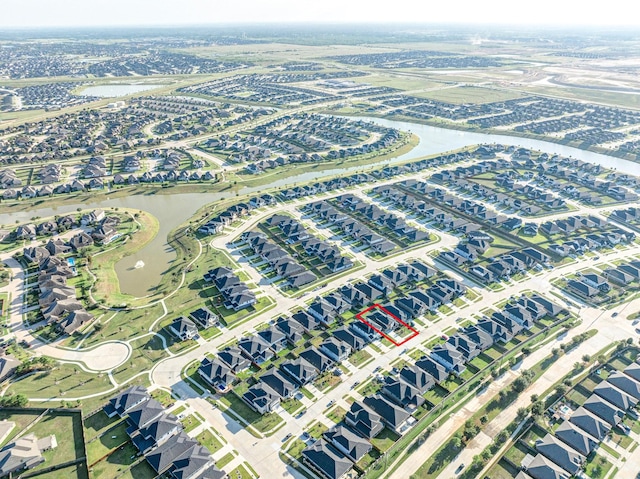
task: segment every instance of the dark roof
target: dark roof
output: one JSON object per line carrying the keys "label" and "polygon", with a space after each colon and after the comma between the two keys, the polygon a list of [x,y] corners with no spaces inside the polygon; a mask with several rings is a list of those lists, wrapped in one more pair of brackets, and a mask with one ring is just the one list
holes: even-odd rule
{"label": "dark roof", "polygon": [[180,434],[173,436],[163,444],[146,455],[146,459],[154,470],[159,474],[164,472],[171,466],[174,461],[194,447],[198,446],[198,443],[182,432]]}
{"label": "dark roof", "polygon": [[353,467],[353,463],[346,458],[345,456],[332,446],[327,443],[325,439],[320,439],[313,444],[302,451],[302,455],[304,462],[311,465],[316,469],[322,472],[325,477],[331,479],[336,479],[340,478],[345,474]]}
{"label": "dark roof", "polygon": [[136,385],[128,388],[116,396],[110,399],[109,403],[105,408],[105,412],[109,413],[108,408],[121,415],[126,411],[135,405],[148,400],[150,396],[144,387]]}
{"label": "dark roof", "polygon": [[603,421],[583,407],[579,407],[572,415],[569,419],[570,422],[586,432],[598,440],[603,440],[607,433],[612,428],[609,424]]}
{"label": "dark roof", "polygon": [[585,459],[585,457],[577,452],[561,441],[548,433],[543,439],[536,442],[536,447],[537,451],[571,474],[575,474],[580,468]]}
{"label": "dark roof", "polygon": [[324,433],[324,438],[333,445],[349,459],[353,462],[356,463],[366,454],[370,451],[372,447],[371,443],[364,438],[343,425],[338,425]]}
{"label": "dark roof", "polygon": [[406,411],[402,408],[394,404],[380,394],[375,394],[375,395],[363,398],[363,403],[372,409],[381,416],[383,421],[393,429],[397,429],[410,417],[410,413]]}
{"label": "dark roof", "polygon": [[141,403],[129,410],[127,421],[133,426],[139,429],[144,427],[164,412],[164,407],[157,401],[153,399],[149,399]]}
{"label": "dark roof", "polygon": [[260,377],[260,382],[265,383],[282,398],[290,397],[299,387],[293,383],[284,375],[278,371],[272,371]]}
{"label": "dark roof", "polygon": [[378,435],[383,430],[384,426],[381,420],[381,416],[361,402],[357,401],[351,404],[350,410],[345,414],[345,422],[364,437],[372,438]]}
{"label": "dark roof", "polygon": [[596,440],[591,436],[573,424],[569,421],[565,421],[556,429],[555,433],[556,437],[580,453],[586,456],[597,446],[599,441]]}

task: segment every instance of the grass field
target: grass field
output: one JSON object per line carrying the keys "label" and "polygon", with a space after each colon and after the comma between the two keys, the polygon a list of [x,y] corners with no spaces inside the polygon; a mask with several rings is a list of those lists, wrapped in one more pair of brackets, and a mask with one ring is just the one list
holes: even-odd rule
{"label": "grass field", "polygon": [[460,86],[453,88],[443,88],[443,89],[417,93],[412,94],[412,96],[431,99],[455,104],[470,103],[486,103],[509,100],[523,97],[522,93],[508,90],[487,88],[471,86]]}
{"label": "grass field", "polygon": [[[56,437],[57,447],[43,453],[45,462],[30,470],[37,471],[70,461],[79,460],[85,456],[85,446],[83,441],[81,413],[77,411],[50,411],[38,419],[43,410],[33,410],[25,409],[18,412],[0,411],[0,419],[6,419],[16,423],[16,427],[13,431],[10,440],[28,433],[33,434],[39,439],[53,435]],[[84,465],[80,465],[76,468],[70,468],[59,471],[52,471],[46,475],[50,478],[74,478],[74,473],[79,479],[86,478],[86,470]]]}
{"label": "grass field", "polygon": [[88,373],[73,365],[58,363],[53,370],[33,374],[13,383],[9,387],[9,391],[16,394],[24,394],[30,398],[38,398],[42,399],[55,398],[66,400],[70,398],[81,397],[103,391],[109,390],[112,386],[107,376]]}

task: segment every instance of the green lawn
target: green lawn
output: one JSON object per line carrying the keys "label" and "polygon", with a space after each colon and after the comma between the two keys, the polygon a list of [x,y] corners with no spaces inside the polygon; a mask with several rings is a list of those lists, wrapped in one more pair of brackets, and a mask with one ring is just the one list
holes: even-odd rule
{"label": "green lawn", "polygon": [[272,430],[280,425],[283,421],[281,417],[275,413],[270,413],[262,415],[259,414],[254,411],[242,401],[239,397],[232,393],[230,393],[220,400],[230,409],[245,420],[249,424],[261,433],[265,433]]}
{"label": "green lawn", "polygon": [[76,460],[85,457],[85,446],[83,442],[81,416],[79,412],[49,412],[36,421],[37,417],[42,411],[37,410],[36,414],[29,412],[8,414],[4,417],[16,423],[16,427],[13,431],[13,436],[22,432],[26,425],[31,425],[28,432],[34,434],[39,438],[55,435],[58,446],[52,450],[43,452],[45,462],[31,469],[35,471],[44,469],[54,465]]}
{"label": "green lawn", "polygon": [[85,418],[84,421],[84,431],[85,439],[87,442],[103,433],[110,428],[113,427],[122,420],[116,416],[110,419],[103,411],[99,411],[94,414]]}
{"label": "green lawn", "polygon": [[182,419],[180,421],[184,428],[184,433],[188,433],[196,428],[202,424],[202,421],[194,415],[190,414]]}
{"label": "green lawn", "polygon": [[340,406],[337,406],[332,409],[326,414],[327,418],[336,423],[338,423],[342,421],[347,412],[345,409]]}
{"label": "green lawn", "polygon": [[129,469],[122,474],[118,479],[153,479],[157,476],[155,472],[146,460],[142,460],[142,461]]}
{"label": "green lawn", "polygon": [[232,479],[252,479],[254,476],[243,466],[245,465],[240,465],[228,474],[228,477]]}
{"label": "green lawn", "polygon": [[222,469],[228,464],[235,458],[234,454],[230,452],[225,455],[220,459],[216,462],[216,466],[220,469]]}
{"label": "green lawn", "polygon": [[365,350],[361,350],[356,352],[349,357],[349,362],[355,366],[359,367],[367,363],[372,357],[370,353]]}
{"label": "green lawn", "polygon": [[400,437],[397,433],[385,427],[380,434],[371,440],[372,445],[382,453],[388,450]]}
{"label": "green lawn", "polygon": [[[90,477],[93,479],[112,479],[118,476],[119,474],[127,469],[138,460],[137,455],[138,452],[131,442],[128,442],[117,449],[105,459],[93,465],[90,469]],[[132,477],[138,479],[137,475]]]}
{"label": "green lawn", "polygon": [[205,447],[213,454],[219,450],[224,446],[210,430],[205,430],[199,434],[196,439],[201,445]]}
{"label": "green lawn", "polygon": [[120,446],[127,442],[129,439],[126,433],[127,423],[123,421],[116,427],[107,431],[100,437],[92,441],[87,443],[86,447],[87,451],[87,460],[90,466],[91,465],[98,461]]}
{"label": "green lawn", "polygon": [[24,394],[30,398],[41,398],[45,399],[58,397],[64,400],[69,400],[66,398],[80,397],[109,390],[112,386],[107,376],[88,373],[78,367],[71,364],[57,363],[54,369],[50,371],[39,372],[12,383],[7,390],[15,394]]}
{"label": "green lawn", "polygon": [[164,358],[168,357],[168,353],[164,349],[162,339],[157,335],[150,335],[143,338],[135,340],[130,343],[133,350],[132,354],[128,361],[113,371],[114,378],[118,383],[122,383],[139,372],[149,370],[159,361]]}

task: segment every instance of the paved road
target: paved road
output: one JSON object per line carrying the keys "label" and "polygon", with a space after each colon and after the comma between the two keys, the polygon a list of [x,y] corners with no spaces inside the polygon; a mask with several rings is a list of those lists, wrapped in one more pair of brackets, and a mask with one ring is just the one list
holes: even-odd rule
{"label": "paved road", "polygon": [[[48,356],[66,362],[78,363],[84,369],[95,372],[108,371],[113,369],[124,363],[131,354],[131,348],[128,344],[117,341],[105,342],[91,349],[77,350],[62,348],[56,343],[46,343],[31,334],[30,330],[25,327],[22,321],[24,309],[25,274],[19,262],[11,257],[11,253],[4,253],[0,258],[7,266],[11,274],[11,282],[1,290],[9,293],[11,300],[9,311],[9,335],[14,336],[17,341],[26,341],[30,346],[31,350],[37,354]],[[64,234],[60,237],[74,236],[77,230]],[[33,242],[33,246],[39,242]]]}

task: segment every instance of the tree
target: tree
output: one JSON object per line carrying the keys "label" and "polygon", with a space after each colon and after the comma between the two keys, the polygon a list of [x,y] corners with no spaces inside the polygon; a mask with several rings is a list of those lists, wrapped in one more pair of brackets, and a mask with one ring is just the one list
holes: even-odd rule
{"label": "tree", "polygon": [[565,385],[561,384],[557,386],[556,386],[555,390],[557,395],[559,396],[563,396],[566,392],[567,391],[567,387]]}
{"label": "tree", "polygon": [[590,362],[591,358],[592,357],[588,354],[584,354],[582,357],[582,361],[586,363]]}
{"label": "tree", "polygon": [[23,394],[16,394],[18,395],[13,395],[0,398],[0,407],[17,407],[21,408],[26,406],[29,402],[28,397]]}
{"label": "tree", "polygon": [[538,417],[543,415],[545,411],[545,407],[543,402],[541,401],[537,401],[532,404],[531,408],[531,412],[534,417]]}
{"label": "tree", "polygon": [[539,396],[538,394],[534,394],[530,396],[532,397],[530,398],[532,403],[534,403],[538,401],[539,400]]}

